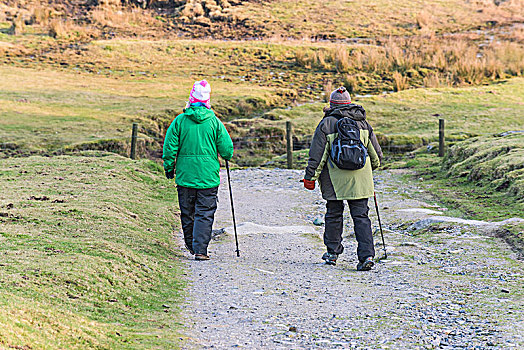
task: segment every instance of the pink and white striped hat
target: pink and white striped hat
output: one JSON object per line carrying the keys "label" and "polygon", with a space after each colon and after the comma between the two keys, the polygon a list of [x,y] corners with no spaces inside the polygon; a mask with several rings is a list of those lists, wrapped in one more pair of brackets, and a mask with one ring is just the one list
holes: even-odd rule
{"label": "pink and white striped hat", "polygon": [[209,109],[211,108],[210,101],[210,97],[211,89],[210,84],[205,80],[195,82],[189,96],[189,104],[201,102]]}

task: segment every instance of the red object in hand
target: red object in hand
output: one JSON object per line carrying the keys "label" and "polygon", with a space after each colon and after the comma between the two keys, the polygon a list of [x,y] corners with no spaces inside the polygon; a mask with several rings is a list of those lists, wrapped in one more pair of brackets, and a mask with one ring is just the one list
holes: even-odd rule
{"label": "red object in hand", "polygon": [[304,185],[305,188],[309,190],[314,190],[315,188],[315,181],[309,180],[304,179],[303,181]]}

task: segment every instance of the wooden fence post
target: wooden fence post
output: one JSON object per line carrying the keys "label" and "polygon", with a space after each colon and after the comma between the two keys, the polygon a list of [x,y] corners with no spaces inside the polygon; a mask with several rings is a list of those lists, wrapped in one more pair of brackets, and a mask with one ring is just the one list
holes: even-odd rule
{"label": "wooden fence post", "polygon": [[292,125],[290,121],[286,121],[286,134],[287,154],[287,165],[288,169],[292,169],[293,167],[293,153],[292,155],[293,148],[292,129]]}
{"label": "wooden fence post", "polygon": [[445,138],[444,119],[439,119],[439,151],[438,155],[439,157],[443,157],[445,152]]}
{"label": "wooden fence post", "polygon": [[130,157],[131,159],[135,159],[136,157],[136,146],[138,127],[138,123],[133,123],[132,129],[131,144]]}

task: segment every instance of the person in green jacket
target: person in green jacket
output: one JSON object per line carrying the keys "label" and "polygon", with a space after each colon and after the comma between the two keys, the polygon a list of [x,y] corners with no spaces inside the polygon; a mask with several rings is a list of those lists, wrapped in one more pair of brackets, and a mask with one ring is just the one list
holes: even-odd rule
{"label": "person in green jacket", "polygon": [[[321,257],[328,264],[335,265],[339,254],[344,250],[342,243],[344,200],[347,201],[354,224],[355,235],[358,243],[357,252],[359,262],[357,266],[358,271],[369,270],[374,266],[373,258],[375,254],[370,220],[368,216],[368,198],[374,196],[374,188],[372,171],[380,166],[382,158],[382,151],[371,126],[366,120],[366,114],[362,106],[351,103],[350,95],[343,86],[330,93],[330,107],[324,110],[325,114],[315,131],[309,153],[309,159],[303,182],[306,189],[312,190],[316,187],[314,182],[318,179],[323,198],[327,201],[326,207],[324,241],[328,251]],[[360,140],[367,151],[367,156],[363,168],[356,170],[339,169],[329,155],[334,141],[338,134],[336,130],[337,122],[343,118],[349,118],[354,121],[359,130]]]}
{"label": "person in green jacket", "polygon": [[207,81],[203,80],[194,83],[184,112],[174,119],[167,131],[163,147],[164,170],[168,179],[176,178],[183,234],[186,248],[194,255],[196,260],[209,260],[208,251],[208,245],[211,239],[212,227],[217,206],[217,195],[220,182],[220,171],[219,155],[226,160],[230,160],[233,154],[233,143],[224,125],[217,117],[211,108],[210,101],[211,88]]}

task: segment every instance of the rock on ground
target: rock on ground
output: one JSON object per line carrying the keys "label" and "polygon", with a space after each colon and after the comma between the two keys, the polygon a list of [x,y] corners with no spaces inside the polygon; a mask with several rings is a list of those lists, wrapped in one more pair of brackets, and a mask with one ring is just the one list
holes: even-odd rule
{"label": "rock on ground", "polygon": [[[227,228],[210,246],[211,261],[196,262],[186,253],[190,285],[185,311],[187,327],[185,348],[318,349],[515,349],[524,347],[522,263],[502,240],[479,234],[473,226],[439,222],[432,230],[413,231],[409,226],[433,216],[430,211],[401,211],[401,209],[436,207],[418,199],[424,190],[421,184],[402,182],[398,173],[390,171],[376,173],[377,190],[388,249],[388,259],[381,262],[371,272],[356,272],[356,245],[346,211],[345,251],[336,266],[325,266],[320,258],[324,250],[321,235],[323,228],[311,223],[326,210],[318,189],[313,192],[306,191],[300,182],[302,171],[276,169],[272,170],[249,169],[232,171],[232,179],[241,253],[241,258],[236,258],[227,182],[224,174],[219,193],[219,209],[216,216],[215,228]],[[378,230],[375,237],[378,257],[383,255]],[[370,200],[370,214],[374,225],[378,225],[374,211],[374,205]]]}

